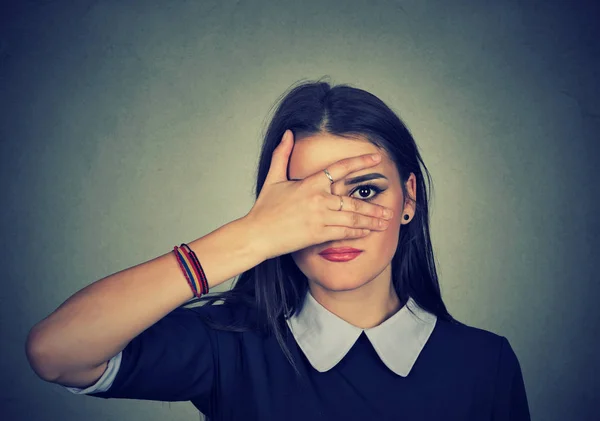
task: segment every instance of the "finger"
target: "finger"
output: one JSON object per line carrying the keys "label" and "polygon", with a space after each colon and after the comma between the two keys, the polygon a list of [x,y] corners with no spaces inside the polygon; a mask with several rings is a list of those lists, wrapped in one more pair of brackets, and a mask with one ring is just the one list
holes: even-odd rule
{"label": "finger", "polygon": [[363,228],[373,230],[383,230],[387,229],[389,225],[389,221],[381,218],[364,215],[355,212],[343,211],[331,211],[326,213],[324,220],[325,226],[342,226],[352,228]]}
{"label": "finger", "polygon": [[269,171],[265,180],[265,184],[271,184],[288,180],[287,177],[287,171],[289,159],[293,146],[293,132],[288,129],[284,133],[280,142],[273,152]]}
{"label": "finger", "polygon": [[[376,154],[367,154],[343,159],[330,165],[327,169],[333,180],[335,182],[344,178],[349,174],[357,171],[377,165],[381,159],[381,153]],[[323,170],[322,170],[308,177],[314,180],[318,180],[319,185],[331,184],[331,182],[324,172]],[[375,155],[376,160],[372,159]]]}
{"label": "finger", "polygon": [[340,226],[328,226],[323,228],[320,232],[320,238],[316,239],[320,243],[337,240],[343,239],[356,238],[366,237],[371,231],[367,229],[356,228],[352,228]]}
{"label": "finger", "polygon": [[386,207],[355,198],[346,196],[341,196],[330,194],[326,195],[326,204],[327,208],[333,211],[337,211],[340,210],[340,202],[342,205],[341,211],[349,211],[356,212],[361,214],[379,218],[390,219],[393,217],[393,210]]}

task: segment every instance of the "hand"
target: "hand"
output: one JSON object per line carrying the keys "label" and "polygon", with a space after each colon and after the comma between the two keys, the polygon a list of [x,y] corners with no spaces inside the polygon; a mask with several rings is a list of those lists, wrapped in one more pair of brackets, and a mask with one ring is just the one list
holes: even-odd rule
{"label": "hand", "polygon": [[[344,197],[343,209],[339,211],[340,197],[331,193],[331,182],[322,170],[299,181],[288,181],[287,176],[288,164],[293,145],[293,131],[286,130],[279,145],[274,150],[269,171],[261,191],[254,205],[245,218],[252,226],[252,230],[260,236],[260,244],[267,259],[292,252],[312,245],[334,240],[365,237],[372,230],[385,230],[388,225],[387,220],[393,216],[392,209],[350,197]],[[327,168],[334,181],[341,180],[349,174],[379,164],[369,154],[338,160]],[[384,209],[389,209],[390,214],[384,218]]]}

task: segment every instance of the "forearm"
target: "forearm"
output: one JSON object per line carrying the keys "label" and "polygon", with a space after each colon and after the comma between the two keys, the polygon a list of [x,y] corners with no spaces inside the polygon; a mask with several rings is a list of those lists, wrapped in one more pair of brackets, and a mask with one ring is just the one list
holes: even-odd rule
{"label": "forearm", "polygon": [[[98,366],[118,353],[135,337],[176,308],[193,298],[193,294],[172,250],[161,256],[116,273],[95,282],[74,294],[52,313],[33,327],[27,341],[27,354],[33,369],[43,378],[52,379],[69,370],[79,370]],[[197,256],[204,270],[210,289],[260,263],[263,259],[253,239],[255,235],[247,221],[242,218],[229,223],[210,233],[188,244]]]}

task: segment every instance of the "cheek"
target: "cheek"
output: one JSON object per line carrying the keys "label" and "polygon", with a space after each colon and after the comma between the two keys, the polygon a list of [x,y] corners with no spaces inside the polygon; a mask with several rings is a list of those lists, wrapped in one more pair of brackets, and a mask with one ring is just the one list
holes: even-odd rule
{"label": "cheek", "polygon": [[404,214],[404,210],[402,204],[402,196],[396,192],[397,188],[391,187],[387,190],[390,191],[390,195],[384,197],[380,200],[375,202],[377,204],[392,209],[394,214],[391,220],[389,220],[389,225],[387,229],[383,231],[372,231],[366,238],[374,237],[378,238],[377,242],[382,244],[386,247],[388,247],[394,243],[397,243],[401,227],[402,218]]}
{"label": "cheek", "polygon": [[373,231],[367,236],[365,245],[369,250],[373,250],[374,253],[379,253],[382,255],[393,255],[397,247],[397,246],[401,224],[401,216],[395,210],[394,216],[390,221],[390,223],[387,229],[383,231]]}
{"label": "cheek", "polygon": [[291,253],[291,257],[299,268],[304,272],[306,266],[310,260],[311,256],[320,257],[316,255],[316,247],[312,246],[307,248],[296,251]]}

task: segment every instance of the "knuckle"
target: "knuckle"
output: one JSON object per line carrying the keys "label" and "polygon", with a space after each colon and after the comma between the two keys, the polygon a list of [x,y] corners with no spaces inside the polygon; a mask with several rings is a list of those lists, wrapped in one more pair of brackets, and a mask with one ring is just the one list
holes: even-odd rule
{"label": "knuckle", "polygon": [[351,214],[351,218],[352,226],[355,227],[359,225],[360,221],[360,215],[356,213],[352,213],[354,214]]}
{"label": "knuckle", "polygon": [[343,159],[343,160],[339,162],[340,167],[341,167],[344,172],[348,171],[350,168],[350,161],[347,159]]}
{"label": "knuckle", "polygon": [[373,228],[377,229],[379,225],[377,218],[369,218],[369,225],[372,230]]}
{"label": "knuckle", "polygon": [[311,206],[316,210],[321,208],[324,200],[324,197],[321,195],[323,194],[315,194],[311,196],[310,201]]}

